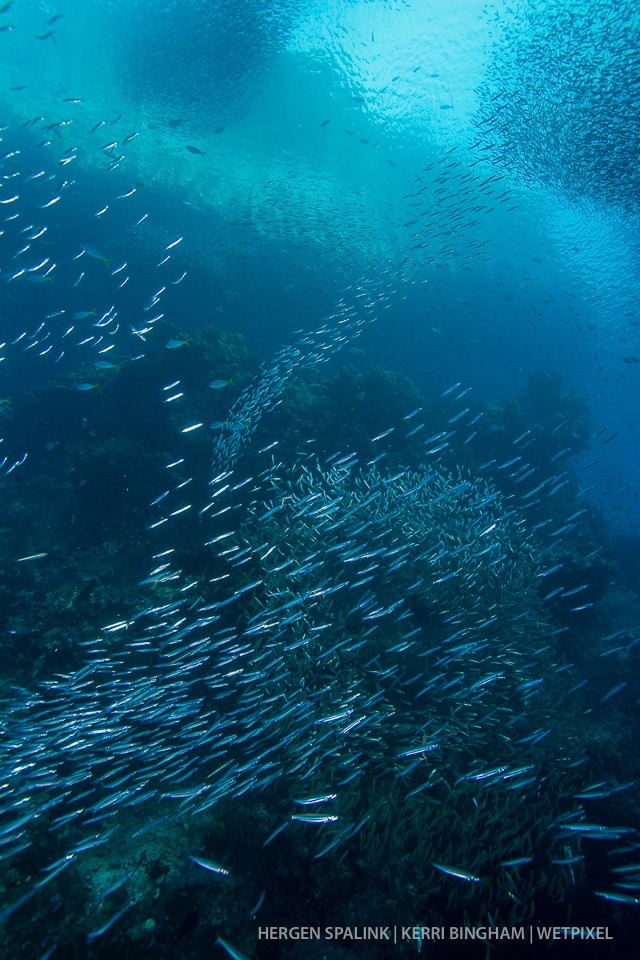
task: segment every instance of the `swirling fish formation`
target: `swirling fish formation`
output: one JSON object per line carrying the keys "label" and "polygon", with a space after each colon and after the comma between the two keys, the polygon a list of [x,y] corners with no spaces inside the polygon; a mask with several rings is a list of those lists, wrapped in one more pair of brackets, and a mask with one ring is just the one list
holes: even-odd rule
{"label": "swirling fish formation", "polygon": [[[261,911],[283,912],[283,897],[267,878],[254,910],[244,909],[270,857],[301,866],[361,869],[399,906],[412,900],[412,919],[462,911],[481,922],[532,920],[536,897],[561,905],[586,883],[586,840],[611,844],[610,888],[597,891],[601,898],[632,907],[640,901],[635,829],[588,819],[584,807],[633,787],[610,779],[587,785],[582,678],[566,660],[557,640],[563,633],[547,602],[562,602],[566,617],[578,618],[592,608],[588,583],[562,583],[567,561],[563,548],[584,514],[558,461],[574,451],[572,433],[543,459],[526,453],[538,440],[533,423],[514,439],[505,458],[472,456],[483,418],[460,382],[445,390],[435,408],[394,411],[371,437],[358,422],[358,449],[331,450],[316,435],[278,434],[278,412],[294,383],[299,389],[404,296],[424,266],[448,264],[453,242],[477,227],[488,203],[512,204],[512,191],[494,169],[467,170],[451,149],[422,170],[407,197],[412,212],[399,250],[413,260],[345,285],[327,317],[306,324],[239,390],[220,421],[181,420],[190,384],[174,378],[161,391],[174,429],[165,469],[168,485],[140,519],[139,535],[150,538],[152,560],[134,603],[91,639],[77,642],[78,667],[17,689],[5,687],[0,720],[0,925],[5,933],[0,956],[79,956],[111,950],[128,914],[136,935],[153,936],[148,913],[159,890],[158,871],[139,869],[152,847],[177,883],[188,868],[222,885],[208,895],[236,935],[250,941],[250,921]],[[140,185],[120,182],[125,151],[140,135],[117,117],[99,120],[75,146],[66,140],[72,118],[38,116],[3,128],[0,192],[0,282],[8,304],[0,352],[8,393],[32,380],[92,398],[132,367],[146,370],[199,347],[169,324],[169,313],[184,316],[189,237],[165,232],[140,204]],[[2,496],[18,498],[17,477],[28,472],[28,428],[19,434],[12,395],[0,400]],[[517,126],[521,102],[511,97],[504,112],[478,116],[486,153],[499,166],[504,138]],[[69,173],[83,160],[104,188],[96,205]],[[208,435],[205,491],[193,480],[202,467],[190,438]],[[225,396],[234,379],[213,370],[206,396]],[[622,203],[628,203],[638,178],[631,164],[622,180]],[[537,176],[536,162],[513,154],[526,181]],[[14,558],[16,564],[36,564],[48,556],[42,550]],[[466,246],[462,265],[479,256],[485,240]],[[615,191],[612,177],[598,180],[605,200]],[[24,936],[24,916],[47,921]],[[623,690],[625,682],[613,686],[600,701],[607,704]],[[206,155],[200,147],[185,146],[194,164]],[[57,14],[37,40],[52,41]],[[242,954],[220,937],[217,943],[237,960]],[[251,844],[251,865],[233,852]],[[226,910],[229,890],[243,909]],[[538,74],[525,89],[541,96]],[[546,175],[565,188],[552,163]],[[575,164],[590,171],[584,151]],[[68,97],[65,111],[82,104]]]}

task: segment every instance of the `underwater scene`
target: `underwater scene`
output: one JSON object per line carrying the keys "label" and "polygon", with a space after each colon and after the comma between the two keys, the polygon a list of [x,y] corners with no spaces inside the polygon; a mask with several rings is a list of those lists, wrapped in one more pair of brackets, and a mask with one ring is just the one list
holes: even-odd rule
{"label": "underwater scene", "polygon": [[0,0],[0,960],[456,960],[640,958],[640,7],[627,0]]}

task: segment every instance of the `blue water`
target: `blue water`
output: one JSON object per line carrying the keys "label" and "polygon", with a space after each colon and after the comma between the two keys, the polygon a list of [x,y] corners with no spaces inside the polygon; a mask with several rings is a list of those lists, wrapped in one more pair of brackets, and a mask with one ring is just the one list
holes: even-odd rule
{"label": "blue water", "polygon": [[[638,932],[638,597],[640,593],[638,151],[638,12],[630,0],[480,2],[476,0],[174,0],[15,2],[0,5],[0,692],[0,958],[146,957],[484,957],[487,945],[448,934],[450,927],[522,929],[525,942],[494,943],[495,956],[545,956],[540,927],[599,924],[611,939],[556,945],[562,955],[634,957]],[[399,934],[403,926],[445,930],[437,943]],[[387,927],[397,942],[358,938],[358,930]],[[301,925],[322,928],[320,940],[291,942]],[[336,943],[326,928],[351,930]]]}

